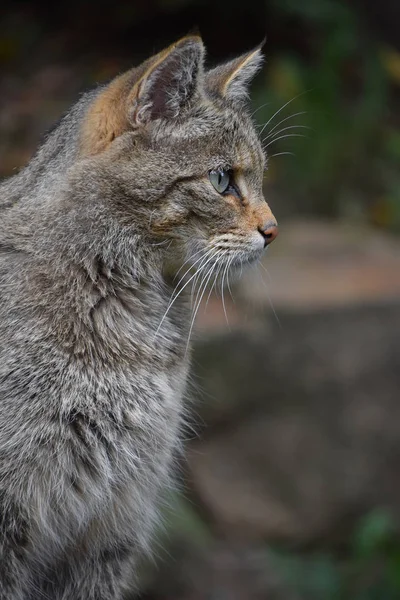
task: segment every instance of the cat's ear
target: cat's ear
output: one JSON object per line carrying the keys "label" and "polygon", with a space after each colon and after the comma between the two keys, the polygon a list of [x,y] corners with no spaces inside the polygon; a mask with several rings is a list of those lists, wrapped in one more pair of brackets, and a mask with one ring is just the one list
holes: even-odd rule
{"label": "cat's ear", "polygon": [[175,118],[201,87],[203,75],[204,47],[201,38],[195,34],[183,38],[163,51],[147,60],[139,66],[119,76],[101,90],[90,106],[82,123],[80,147],[82,155],[93,155],[105,150],[112,141],[127,131],[144,126],[151,121],[158,118]]}
{"label": "cat's ear", "polygon": [[231,101],[241,103],[248,98],[248,87],[250,82],[262,66],[264,59],[261,50],[262,44],[257,48],[211,70],[207,72],[205,78],[206,88],[210,93]]}
{"label": "cat's ear", "polygon": [[183,108],[193,97],[197,91],[203,67],[204,57],[204,46],[199,36],[187,36],[165,50],[151,60],[149,66],[135,85],[129,100],[130,104],[129,119],[133,126],[143,125],[152,120],[160,118],[174,118],[178,116]]}

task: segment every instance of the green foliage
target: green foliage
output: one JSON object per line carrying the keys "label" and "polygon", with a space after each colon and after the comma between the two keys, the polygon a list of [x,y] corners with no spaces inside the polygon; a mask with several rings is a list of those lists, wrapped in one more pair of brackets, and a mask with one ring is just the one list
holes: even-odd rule
{"label": "green foliage", "polygon": [[311,557],[306,558],[298,555],[287,555],[283,553],[276,553],[274,557],[275,561],[275,568],[285,582],[296,593],[298,598],[303,598],[309,600],[335,600],[341,598],[342,579],[340,573],[331,557],[322,553]]}
{"label": "green foliage", "polygon": [[380,510],[375,510],[361,520],[352,540],[350,552],[343,556],[338,557],[331,553],[316,553],[309,555],[292,555],[281,552],[275,552],[274,556],[276,568],[282,577],[301,599],[308,600],[397,600],[400,596],[400,540],[393,521],[388,513]]}
{"label": "green foliage", "polygon": [[[339,551],[317,549],[312,552],[300,551],[296,553],[268,546],[265,556],[265,568],[274,572],[288,592],[292,591],[296,600],[398,600],[400,596],[400,538],[397,526],[389,512],[382,509],[375,509],[362,517],[346,543],[346,548]],[[159,532],[158,540],[161,547],[167,547],[172,542],[185,543],[206,553],[216,541],[215,535],[193,505],[186,499],[178,494],[172,493],[163,520],[167,527],[163,532]]]}

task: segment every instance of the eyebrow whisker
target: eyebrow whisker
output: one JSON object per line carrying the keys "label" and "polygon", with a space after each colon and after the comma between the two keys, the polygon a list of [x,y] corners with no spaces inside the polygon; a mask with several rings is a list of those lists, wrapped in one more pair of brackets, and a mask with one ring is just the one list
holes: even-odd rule
{"label": "eyebrow whisker", "polygon": [[277,138],[273,138],[273,139],[269,141],[269,143],[265,145],[265,148],[269,147],[271,144],[279,140],[291,137],[301,137],[305,138],[308,137],[301,134],[285,134],[287,135],[279,136]]}
{"label": "eyebrow whisker", "polygon": [[288,116],[281,120],[270,129],[269,133],[270,133],[276,129],[283,123],[289,120],[301,115],[308,114],[309,111],[301,111],[299,112],[298,112]]}
{"label": "eyebrow whisker", "polygon": [[270,138],[283,132],[289,130],[301,128],[302,129],[306,129],[311,130],[311,127],[303,125],[292,125],[283,128],[279,130],[272,133],[271,132],[263,138],[263,142]]}
{"label": "eyebrow whisker", "polygon": [[307,90],[297,95],[288,101],[272,115],[272,116],[264,125],[260,132],[260,136],[262,134],[265,129],[271,122],[284,108],[297,99],[310,91],[311,90]]}

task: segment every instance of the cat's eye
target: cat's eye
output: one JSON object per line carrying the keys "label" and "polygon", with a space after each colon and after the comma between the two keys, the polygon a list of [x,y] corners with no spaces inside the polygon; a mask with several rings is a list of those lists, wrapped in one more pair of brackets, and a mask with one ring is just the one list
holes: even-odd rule
{"label": "cat's eye", "polygon": [[211,183],[216,190],[217,191],[222,194],[227,190],[231,183],[231,173],[229,170],[220,169],[216,170],[211,170],[209,173],[209,179]]}

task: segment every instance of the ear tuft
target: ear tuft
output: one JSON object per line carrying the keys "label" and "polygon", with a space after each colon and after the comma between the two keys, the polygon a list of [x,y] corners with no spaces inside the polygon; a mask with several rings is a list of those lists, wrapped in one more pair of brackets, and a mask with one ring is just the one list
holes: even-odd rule
{"label": "ear tuft", "polygon": [[176,118],[180,113],[186,104],[188,104],[199,88],[199,80],[203,69],[204,53],[204,47],[200,37],[191,35],[183,38],[159,54],[136,84],[130,98],[130,120],[133,126],[144,125],[150,121],[161,118]]}
{"label": "ear tuft", "polygon": [[248,87],[250,82],[261,68],[264,60],[261,50],[261,45],[255,49],[209,71],[206,75],[206,88],[210,93],[234,102],[241,103],[247,99],[248,95]]}

